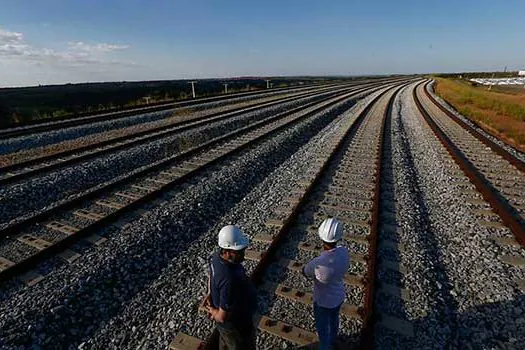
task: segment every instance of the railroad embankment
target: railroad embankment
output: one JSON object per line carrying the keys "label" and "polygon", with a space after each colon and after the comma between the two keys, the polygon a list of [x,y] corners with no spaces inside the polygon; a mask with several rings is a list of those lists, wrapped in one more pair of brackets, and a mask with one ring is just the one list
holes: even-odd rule
{"label": "railroad embankment", "polygon": [[459,112],[487,131],[504,139],[510,144],[522,151],[525,151],[525,89],[518,88],[510,89],[501,89],[497,88],[489,91],[487,87],[473,86],[466,81],[438,78],[436,80],[435,91]]}

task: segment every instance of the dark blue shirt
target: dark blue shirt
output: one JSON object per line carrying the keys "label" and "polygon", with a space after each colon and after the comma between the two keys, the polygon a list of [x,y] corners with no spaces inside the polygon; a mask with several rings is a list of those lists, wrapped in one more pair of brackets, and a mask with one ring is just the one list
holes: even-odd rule
{"label": "dark blue shirt", "polygon": [[256,290],[252,283],[248,278],[244,267],[240,264],[233,264],[221,258],[219,252],[213,254],[210,263],[211,287],[211,303],[214,308],[221,308],[227,312],[231,313],[231,317],[222,325],[226,327],[241,327],[246,326],[246,322],[252,323],[252,317],[255,312],[257,307]]}

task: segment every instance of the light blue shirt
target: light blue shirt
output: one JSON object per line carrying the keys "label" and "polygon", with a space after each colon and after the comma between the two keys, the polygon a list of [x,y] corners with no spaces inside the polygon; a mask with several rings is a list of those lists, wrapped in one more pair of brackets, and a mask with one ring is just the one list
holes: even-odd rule
{"label": "light blue shirt", "polygon": [[314,287],[313,300],[320,306],[326,308],[334,308],[340,305],[345,299],[346,294],[344,287],[343,277],[347,272],[350,262],[348,249],[344,247],[337,247],[333,249],[324,251],[317,257],[307,263],[304,269],[305,275],[309,277],[315,277],[314,282]]}

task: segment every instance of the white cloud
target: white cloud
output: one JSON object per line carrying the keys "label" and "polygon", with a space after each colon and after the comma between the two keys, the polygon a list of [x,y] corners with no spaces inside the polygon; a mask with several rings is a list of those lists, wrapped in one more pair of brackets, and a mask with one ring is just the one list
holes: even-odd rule
{"label": "white cloud", "polygon": [[42,48],[31,45],[25,42],[24,37],[22,33],[8,31],[0,28],[0,58],[15,58],[19,60],[24,60],[41,64],[73,66],[98,65],[112,65],[116,64],[133,65],[133,62],[113,59],[107,55],[113,52],[128,49],[130,45],[122,45],[103,43],[88,44],[80,41],[69,42],[67,49],[59,51],[49,48]]}
{"label": "white cloud", "polygon": [[72,42],[68,43],[69,47],[73,50],[82,52],[103,53],[114,51],[129,49],[129,45],[122,45],[102,43],[94,44],[95,45],[85,43],[80,41]]}
{"label": "white cloud", "polygon": [[14,32],[7,31],[0,28],[0,44],[8,44],[19,43],[23,41],[23,35],[22,33]]}
{"label": "white cloud", "polygon": [[22,56],[28,53],[28,46],[23,41],[23,33],[13,32],[7,31],[0,28],[0,56]]}
{"label": "white cloud", "polygon": [[28,55],[30,50],[29,49],[27,45],[14,43],[8,43],[6,44],[0,44],[0,56],[21,56]]}

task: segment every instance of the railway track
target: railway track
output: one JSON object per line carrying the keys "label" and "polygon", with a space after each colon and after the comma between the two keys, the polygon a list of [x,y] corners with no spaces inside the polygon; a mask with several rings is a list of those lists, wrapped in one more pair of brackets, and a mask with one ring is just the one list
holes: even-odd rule
{"label": "railway track", "polygon": [[[459,166],[470,183],[474,185],[475,189],[490,206],[490,209],[480,208],[478,213],[486,218],[484,225],[496,227],[502,223],[512,231],[516,240],[525,247],[525,227],[524,223],[525,211],[525,164],[457,118],[453,118],[442,110],[436,100],[431,97],[428,91],[429,82],[417,86],[413,93],[414,99],[419,110],[436,136],[447,150],[453,159]],[[484,207],[485,203],[477,203]]]}
{"label": "railway track", "polygon": [[[268,338],[277,337],[285,340],[288,346],[310,346],[317,341],[311,313],[312,295],[312,282],[305,279],[300,272],[305,262],[319,254],[321,247],[316,232],[320,223],[327,217],[337,217],[345,226],[344,242],[350,251],[352,264],[344,282],[348,297],[341,309],[343,329],[348,332],[342,346],[346,349],[359,343],[369,348],[373,344],[374,308],[377,233],[379,229],[389,229],[378,220],[388,212],[393,196],[391,188],[382,186],[381,176],[383,129],[400,86],[387,90],[373,100],[358,117],[346,120],[331,144],[331,149],[312,155],[312,166],[282,205],[274,209],[267,223],[267,231],[252,238],[254,242],[246,252],[247,269],[252,271],[251,279],[258,287],[260,300],[258,305],[268,305],[267,309],[260,310],[254,321],[261,332],[258,344],[277,344]],[[216,330],[206,343],[190,335],[179,333],[169,348],[183,350],[217,347],[218,335]],[[386,316],[383,321],[387,326],[409,332],[411,324]],[[394,290],[395,287],[382,284],[381,289]]]}
{"label": "railway track", "polygon": [[[504,249],[506,253],[498,254],[497,258],[509,268],[519,269],[525,266],[525,255],[522,250],[525,245],[525,175],[523,162],[470,126],[444,110],[437,100],[433,98],[429,92],[429,81],[425,84],[419,84],[413,91],[413,97],[417,107],[435,136],[441,143],[460,170],[454,174],[454,179],[457,184],[461,185],[463,194],[469,197],[466,202],[478,220],[477,224],[493,233],[492,241]],[[517,289],[525,292],[525,279],[515,277],[513,282]]]}
{"label": "railway track", "polygon": [[[464,128],[481,142],[508,161],[521,171],[525,171],[525,167],[523,161],[521,161],[514,155],[499,145],[504,144],[511,148],[514,146],[508,144],[507,142],[496,135],[490,132],[490,130],[484,130],[482,131],[490,135],[494,138],[492,139],[482,133],[479,128],[474,127],[472,122],[468,123],[463,119],[459,117],[455,114],[446,106],[438,101],[433,90],[433,86],[431,82],[425,89],[425,95],[445,114]],[[514,152],[519,153],[519,151],[513,149]],[[493,140],[494,139],[500,142],[499,144]]]}
{"label": "railway track", "polygon": [[[254,250],[247,250],[246,258],[257,263],[250,278],[259,286],[260,294],[266,294],[269,299],[276,298],[274,305],[279,304],[278,312],[273,312],[271,306],[256,318],[255,322],[261,332],[258,342],[262,344],[271,343],[265,333],[284,339],[292,346],[309,346],[317,340],[312,319],[307,319],[312,301],[311,286],[298,275],[304,263],[321,250],[316,233],[316,227],[328,216],[349,219],[353,232],[369,228],[356,237],[344,236],[354,250],[351,262],[359,262],[367,266],[346,279],[347,285],[365,288],[366,292],[360,295],[347,288],[347,294],[355,302],[343,304],[341,312],[345,319],[342,327],[360,336],[360,345],[369,348],[373,347],[374,320],[407,338],[413,337],[414,332],[410,322],[384,314],[373,317],[374,277],[375,250],[377,246],[377,227],[381,221],[381,231],[396,230],[395,219],[389,225],[390,208],[394,208],[393,184],[383,181],[383,190],[377,174],[381,174],[381,167],[363,172],[354,169],[367,169],[371,164],[367,160],[377,160],[380,156],[367,154],[373,147],[357,148],[358,160],[352,159],[347,166],[338,162],[331,171],[322,157],[315,157],[314,169],[283,206],[275,209],[274,219],[267,222],[270,234],[255,236]],[[523,199],[525,195],[525,179],[520,161],[464,123],[448,116],[428,92],[428,83],[421,83],[414,88],[412,94],[417,107],[434,133],[463,172],[455,174],[457,179],[465,184],[465,192],[472,195],[469,204],[479,207],[474,209],[480,219],[480,225],[496,229],[506,226],[515,236],[496,235],[495,240],[503,245],[523,245]],[[352,182],[356,180],[345,175],[337,181],[339,173],[346,174],[349,170],[366,177],[371,177],[376,174],[376,187],[360,183],[360,190],[369,190],[373,198],[368,206],[355,206],[355,191],[349,201],[346,196],[353,191]],[[169,348],[181,349],[215,348],[219,335],[215,332],[206,342],[187,334],[179,333]],[[386,293],[401,298],[409,298],[401,287],[381,283],[376,293]],[[514,267],[525,266],[525,259],[519,255],[501,257],[504,262]],[[398,272],[402,267],[388,262],[384,268]],[[350,342],[341,346],[346,349],[357,344],[358,337],[350,338]],[[383,238],[382,243],[396,248],[396,242]],[[376,127],[372,135],[382,135],[383,126]],[[525,291],[525,281],[520,280],[515,283]],[[392,96],[385,111],[391,109],[394,97]],[[332,184],[323,188],[322,184],[327,181]],[[308,196],[313,198],[313,205],[307,200]],[[359,275],[367,278],[358,279]],[[366,160],[360,163],[359,158]]]}
{"label": "railway track", "polygon": [[[56,342],[63,345],[86,343],[87,347],[167,347],[176,333],[171,349],[212,349],[218,338],[205,314],[196,314],[197,301],[205,289],[200,263],[215,246],[215,227],[238,220],[252,239],[245,264],[258,288],[259,313],[254,321],[259,328],[258,345],[262,348],[307,348],[317,340],[311,310],[313,284],[300,274],[302,264],[319,254],[318,224],[329,215],[339,218],[345,225],[344,244],[351,253],[351,266],[345,279],[347,298],[341,310],[341,349],[358,347],[419,348],[438,345],[455,349],[467,343],[518,344],[520,340],[501,338],[503,333],[519,334],[520,321],[511,320],[524,305],[518,290],[525,292],[525,254],[519,238],[523,223],[523,171],[514,162],[443,113],[428,91],[428,83],[395,85],[375,89],[364,112],[341,115],[337,109],[338,118],[314,116],[366,91],[353,91],[296,111],[296,115],[284,114],[212,140],[205,145],[159,163],[119,183],[52,211],[32,222],[0,232],[0,274],[2,281],[15,276],[15,285],[3,283],[5,296],[2,339],[9,345]],[[262,165],[280,147],[301,144],[323,128],[312,140],[284,162]],[[307,129],[311,120],[324,120],[309,133],[285,138],[291,142],[273,144],[273,140],[296,128]],[[100,244],[108,238],[107,244],[95,250],[87,246],[86,256],[68,267],[81,253],[70,245],[80,240]],[[20,281],[31,285],[45,277],[30,271],[37,263],[40,271],[49,270],[56,272],[36,288],[19,288]],[[56,336],[54,329],[65,329],[69,319],[75,320],[74,332]],[[493,329],[473,340],[483,326],[500,325],[503,330]],[[256,158],[257,149],[272,145],[259,155],[259,160],[246,164],[246,159]],[[152,204],[155,208],[140,220],[133,220]],[[3,256],[3,252],[18,252],[23,260]],[[256,179],[246,175],[264,168],[264,174]],[[118,223],[130,213],[133,224]],[[26,233],[45,241],[27,240]],[[66,266],[61,270],[51,265],[56,262]],[[164,212],[175,217],[163,221]],[[156,205],[155,198],[168,199]],[[40,329],[50,337],[40,338]],[[184,242],[170,242],[176,236]],[[87,320],[84,311],[93,314]]]}
{"label": "railway track", "polygon": [[248,125],[268,117],[275,113],[286,110],[314,100],[318,98],[314,96],[305,100],[291,102],[286,105],[229,118],[221,122],[211,123],[202,126],[197,129],[193,129],[154,141],[114,153],[110,153],[82,162],[77,162],[76,158],[70,159],[75,165],[63,167],[62,163],[57,164],[54,172],[47,172],[43,169],[40,177],[31,176],[28,181],[19,182],[3,187],[0,192],[1,202],[6,204],[0,207],[4,210],[0,229],[11,223],[21,220],[62,201],[78,196],[102,183],[112,181],[145,166],[156,163],[162,159],[179,153],[191,147],[204,143],[209,139]]}
{"label": "railway track", "polygon": [[126,149],[181,133],[214,123],[237,117],[250,112],[255,112],[264,108],[274,107],[303,98],[307,98],[317,96],[322,97],[322,92],[331,93],[335,93],[346,87],[341,87],[336,89],[322,89],[317,91],[305,93],[271,102],[264,102],[248,107],[243,107],[227,112],[212,113],[204,116],[159,127],[104,141],[49,155],[39,157],[0,168],[0,185],[5,185],[20,181],[52,171],[62,167],[78,163],[114,152]]}
{"label": "railway track", "polygon": [[[192,129],[181,134],[175,133],[173,137],[168,137],[136,147],[116,153],[112,153],[80,163],[74,163],[76,167],[71,166],[62,168],[62,161],[53,166],[59,171],[49,173],[43,168],[40,178],[29,175],[29,181],[19,182],[4,188],[4,210],[5,214],[1,228],[30,216],[36,215],[40,211],[53,206],[62,201],[80,196],[103,183],[114,181],[121,177],[180,153],[190,148],[204,143],[209,139],[263,120],[280,111],[286,112],[288,108],[298,108],[303,103],[313,103],[317,100],[328,97],[333,92],[326,92],[319,96],[303,99],[272,110],[264,110],[259,113],[252,113],[236,117],[228,118],[224,121],[202,126],[197,129]],[[78,157],[73,157],[69,162],[76,162]],[[348,87],[349,91],[360,87]],[[72,180],[78,175],[78,181]],[[344,92],[336,90],[335,94]]]}
{"label": "railway track", "polygon": [[[153,106],[139,108],[135,108],[122,111],[103,113],[81,117],[72,117],[57,121],[36,122],[31,125],[8,128],[0,130],[0,138],[7,139],[37,133],[63,128],[77,126],[112,119],[117,119],[143,113],[148,113],[178,108],[194,106],[209,103],[219,102],[248,97],[256,97],[279,93],[285,93],[291,91],[305,91],[318,88],[318,86],[305,86],[307,87],[280,88],[267,91],[246,92],[224,96],[208,97],[187,101],[161,104]],[[338,84],[328,84],[324,86],[333,86]]]}
{"label": "railway track", "polygon": [[314,103],[285,112],[211,140],[204,144],[139,170],[122,179],[110,183],[72,200],[68,201],[0,231],[1,242],[0,253],[0,277],[4,280],[17,275],[29,285],[36,283],[42,279],[41,275],[32,273],[21,275],[44,258],[60,253],[60,258],[71,263],[80,255],[68,249],[72,244],[84,238],[95,244],[102,242],[104,238],[92,233],[112,223],[124,214],[135,210],[160,195],[165,191],[184,182],[199,172],[228,158],[252,146],[276,133],[300,122],[323,110],[340,102],[352,98],[370,88],[364,88],[351,92],[342,92],[336,97],[330,96]]}

